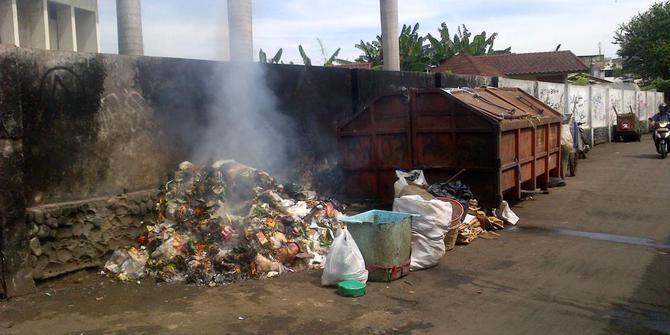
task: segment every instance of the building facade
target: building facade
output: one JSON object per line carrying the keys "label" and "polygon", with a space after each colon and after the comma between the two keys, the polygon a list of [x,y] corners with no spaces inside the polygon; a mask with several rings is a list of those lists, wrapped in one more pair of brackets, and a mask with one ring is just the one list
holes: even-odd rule
{"label": "building facade", "polygon": [[100,52],[100,47],[98,12],[97,0],[0,0],[0,43],[11,44],[21,47],[82,52]]}

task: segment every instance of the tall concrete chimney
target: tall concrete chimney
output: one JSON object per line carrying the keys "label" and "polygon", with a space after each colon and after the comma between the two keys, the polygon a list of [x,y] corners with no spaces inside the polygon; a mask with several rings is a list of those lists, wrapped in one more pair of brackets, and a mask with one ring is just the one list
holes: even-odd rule
{"label": "tall concrete chimney", "polygon": [[253,42],[252,19],[252,0],[228,0],[228,21],[229,29],[230,61],[253,61]]}
{"label": "tall concrete chimney", "polygon": [[119,54],[134,55],[144,55],[143,46],[142,28],[141,7],[141,0],[116,0],[118,35],[118,48]]}
{"label": "tall concrete chimney", "polygon": [[381,23],[382,27],[383,66],[383,70],[400,71],[399,50],[398,12],[398,0],[380,0]]}

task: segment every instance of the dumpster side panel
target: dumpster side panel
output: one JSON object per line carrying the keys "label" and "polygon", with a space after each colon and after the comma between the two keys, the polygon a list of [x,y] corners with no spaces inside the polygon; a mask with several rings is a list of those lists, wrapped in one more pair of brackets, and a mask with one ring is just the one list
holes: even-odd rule
{"label": "dumpster side panel", "polygon": [[493,206],[499,202],[500,189],[498,169],[498,138],[495,124],[478,112],[474,111],[441,90],[432,90],[415,92],[411,95],[412,99],[413,156],[414,168],[422,168],[429,183],[442,182],[449,179],[457,173],[464,169],[458,178],[470,187],[477,196],[480,203]]}
{"label": "dumpster side panel", "polygon": [[411,169],[411,145],[409,111],[406,97],[401,95],[392,95],[380,98],[372,105],[354,116],[339,129],[340,145],[340,153],[346,175],[345,180],[345,188],[348,195],[352,198],[360,199],[373,198],[388,201],[393,200],[393,183],[395,179],[394,169]]}

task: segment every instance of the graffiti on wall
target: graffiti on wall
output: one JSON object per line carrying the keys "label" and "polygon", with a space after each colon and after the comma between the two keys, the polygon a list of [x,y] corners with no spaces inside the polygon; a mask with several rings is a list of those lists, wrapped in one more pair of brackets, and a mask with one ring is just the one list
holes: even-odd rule
{"label": "graffiti on wall", "polygon": [[539,98],[541,101],[562,113],[564,112],[564,90],[556,87],[549,87],[542,85],[539,90]]}
{"label": "graffiti on wall", "polygon": [[639,120],[643,120],[646,118],[645,114],[647,110],[646,99],[646,93],[644,92],[637,92],[636,96],[637,108],[637,115]]}
{"label": "graffiti on wall", "polygon": [[[624,113],[623,104],[622,91],[617,89],[611,89],[609,92],[609,109],[606,113],[613,113],[611,114],[618,113]],[[612,124],[616,123],[616,117],[610,118]]]}
{"label": "graffiti on wall", "polygon": [[636,91],[629,90],[625,90],[624,92],[623,90],[623,113],[629,113],[631,112],[635,114],[635,115],[639,115],[637,107],[638,102],[637,101],[636,95]]}
{"label": "graffiti on wall", "polygon": [[99,139],[106,140],[115,136],[130,133],[142,133],[151,124],[150,119],[147,114],[150,110],[148,104],[140,93],[133,89],[123,88],[122,92],[114,93],[116,92],[107,93],[101,100],[101,109],[98,115],[99,127]]}
{"label": "graffiti on wall", "polygon": [[591,105],[592,117],[593,127],[602,127],[606,125],[606,108],[604,96],[604,92],[599,92],[594,89],[592,93],[590,101]]}
{"label": "graffiti on wall", "polygon": [[573,114],[577,122],[588,123],[588,97],[589,93],[588,88],[584,87],[576,86],[571,86],[569,89],[569,104],[567,110],[568,113]]}

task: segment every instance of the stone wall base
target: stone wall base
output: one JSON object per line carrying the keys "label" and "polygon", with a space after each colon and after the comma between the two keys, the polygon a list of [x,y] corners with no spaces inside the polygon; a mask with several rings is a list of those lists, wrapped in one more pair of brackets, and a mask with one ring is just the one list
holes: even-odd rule
{"label": "stone wall base", "polygon": [[59,203],[26,208],[26,220],[29,231],[29,244],[31,252],[29,263],[32,269],[33,279],[45,279],[81,269],[102,265],[106,260],[107,255],[118,248],[132,244],[143,231],[145,225],[155,221],[157,190],[147,190],[110,197],[96,198],[73,202]]}

